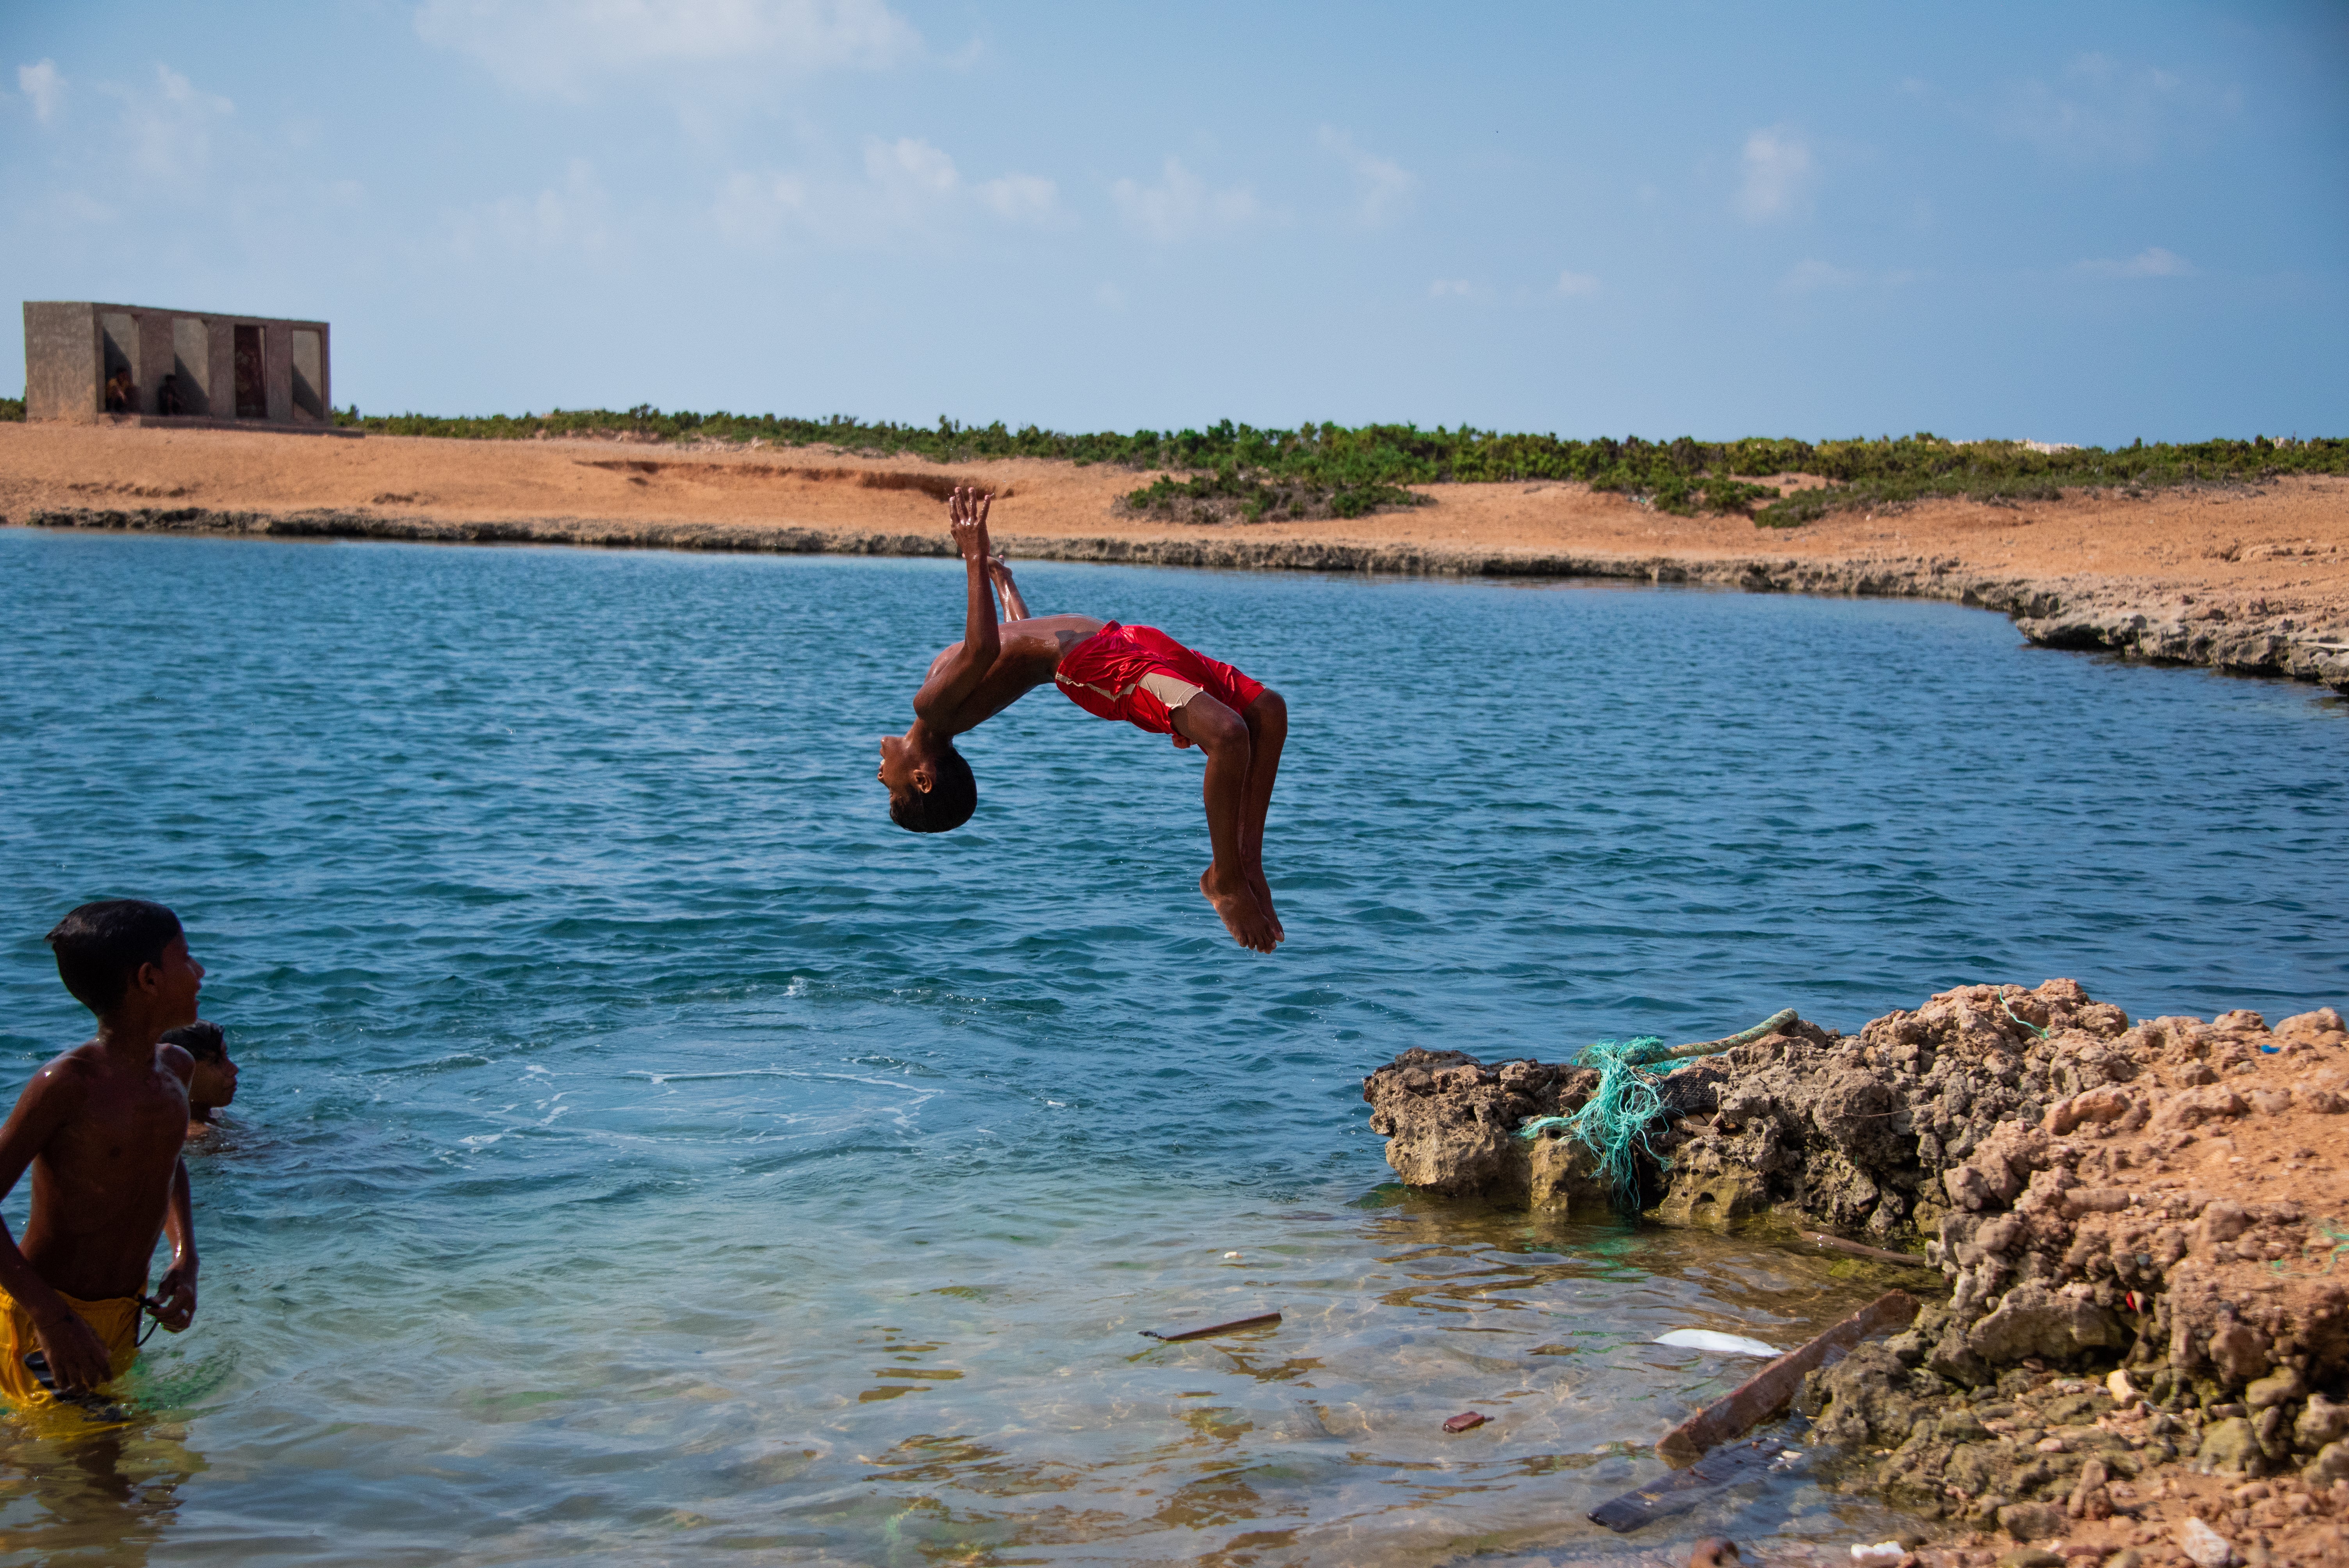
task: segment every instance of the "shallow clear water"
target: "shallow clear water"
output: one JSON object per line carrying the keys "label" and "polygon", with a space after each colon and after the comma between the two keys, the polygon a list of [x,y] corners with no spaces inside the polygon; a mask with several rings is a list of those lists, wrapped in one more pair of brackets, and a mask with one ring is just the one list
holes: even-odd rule
{"label": "shallow clear water", "polygon": [[[2027,650],[2001,618],[1945,606],[1641,591],[1030,566],[1030,603],[1160,624],[1282,688],[1295,717],[1268,855],[1290,942],[1269,960],[1234,949],[1192,886],[1206,858],[1196,758],[1039,692],[970,738],[980,815],[943,839],[898,832],[871,777],[874,740],[960,618],[952,564],[87,537],[0,531],[0,1048],[13,1078],[88,1032],[38,938],[75,902],[136,892],[181,910],[245,1075],[226,1146],[192,1160],[206,1270],[196,1329],[150,1346],[136,1427],[105,1440],[0,1435],[0,1561],[681,1562],[1413,1562],[1651,1553],[1704,1530],[1844,1543],[1887,1523],[1872,1508],[1792,1479],[1619,1542],[1580,1514],[1658,1468],[1643,1446],[1748,1367],[1643,1343],[1676,1326],[1792,1341],[1865,1299],[1878,1281],[1764,1244],[1491,1215],[1395,1193],[1359,1099],[1360,1076],[1410,1044],[1556,1057],[1604,1035],[1718,1035],[1786,1004],[1845,1028],[1957,982],[2069,975],[2133,1012],[2297,1009],[2349,998],[2349,709],[2310,690]],[[1139,1329],[1281,1308],[1277,1331],[1161,1347]],[[1440,1420],[1474,1407],[1493,1423],[1447,1438]]]}

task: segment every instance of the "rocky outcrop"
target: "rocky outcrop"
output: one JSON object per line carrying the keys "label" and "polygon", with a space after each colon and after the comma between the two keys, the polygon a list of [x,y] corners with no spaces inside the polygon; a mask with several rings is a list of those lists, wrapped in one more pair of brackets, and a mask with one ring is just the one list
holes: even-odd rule
{"label": "rocky outcrop", "polygon": [[[1696,558],[1551,552],[1455,550],[1333,541],[1259,539],[1217,528],[1189,536],[1149,538],[1034,538],[999,534],[999,542],[1021,558],[1231,569],[1614,579],[1739,587],[1753,592],[1934,599],[2006,613],[2030,640],[2042,645],[2318,682],[2349,692],[2349,617],[2329,611],[2219,594],[2183,595],[2140,584],[2079,576],[2049,580],[1985,575],[1951,560],[1920,557],[1854,561],[1783,556]],[[441,542],[536,542],[595,547],[944,557],[953,550],[944,532],[896,533],[779,525],[573,518],[450,519],[350,508],[283,512],[171,507],[37,509],[22,520],[28,526],[298,538],[366,538]]]}
{"label": "rocky outcrop", "polygon": [[[1671,1073],[1641,1173],[1649,1219],[1709,1224],[1771,1214],[1922,1251],[1951,1287],[1905,1334],[1813,1376],[1805,1398],[1821,1436],[1859,1456],[1853,1481],[1956,1520],[2023,1539],[2188,1516],[2256,1544],[2349,1515],[2349,1030],[2332,1008],[2268,1024],[2253,1011],[2135,1021],[2065,979],[2036,986],[1964,986],[1841,1037],[1804,1025]],[[1575,1143],[1511,1138],[1512,1119],[1571,1113],[1597,1084],[1588,1069],[1418,1051],[1371,1076],[1364,1087],[1399,1174],[1435,1190],[1556,1208],[1606,1202],[1604,1190],[1534,1175],[1571,1167]]]}

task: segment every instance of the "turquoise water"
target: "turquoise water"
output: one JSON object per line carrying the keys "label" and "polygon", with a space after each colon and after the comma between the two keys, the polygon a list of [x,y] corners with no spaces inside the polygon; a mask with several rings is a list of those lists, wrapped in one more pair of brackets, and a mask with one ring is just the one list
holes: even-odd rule
{"label": "turquoise water", "polygon": [[[226,1145],[191,1160],[206,1268],[196,1328],[150,1345],[135,1427],[109,1439],[0,1436],[0,1562],[1413,1562],[1647,1552],[1712,1527],[1791,1542],[1881,1540],[1881,1513],[1796,1480],[1617,1542],[1579,1515],[1656,1468],[1642,1446],[1746,1367],[1642,1343],[1687,1325],[1789,1342],[1866,1298],[1878,1282],[1764,1245],[1483,1214],[1393,1192],[1358,1093],[1361,1075],[1410,1044],[1554,1057],[1600,1035],[1717,1035],[1785,1005],[1845,1028],[1957,982],[2069,975],[2133,1012],[2292,1011],[2349,998],[2349,708],[2310,690],[2025,649],[2003,620],[1951,607],[1688,593],[1030,566],[1030,603],[1160,624],[1283,689],[1295,718],[1267,856],[1290,941],[1270,959],[1235,949],[1193,887],[1206,856],[1195,758],[1040,692],[968,739],[982,804],[964,831],[916,839],[886,822],[873,747],[960,616],[950,563],[82,537],[0,531],[1,1047],[15,1081],[88,1031],[38,938],[75,902],[135,892],[181,911],[245,1074]],[[1137,1331],[1268,1306],[1288,1314],[1273,1332],[1162,1347]],[[1448,1438],[1442,1418],[1474,1407],[1494,1422]]]}

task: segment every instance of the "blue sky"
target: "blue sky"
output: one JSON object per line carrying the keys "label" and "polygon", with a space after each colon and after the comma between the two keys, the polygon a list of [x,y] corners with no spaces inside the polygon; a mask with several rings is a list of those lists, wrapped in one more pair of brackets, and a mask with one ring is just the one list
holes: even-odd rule
{"label": "blue sky", "polygon": [[1647,437],[1935,433],[2101,442],[2349,429],[2349,5],[1010,5],[885,0],[314,0],[303,5],[12,5],[0,15],[0,285],[13,298],[88,298],[329,319],[337,403],[450,413],[635,405],[1092,428],[1381,419]]}

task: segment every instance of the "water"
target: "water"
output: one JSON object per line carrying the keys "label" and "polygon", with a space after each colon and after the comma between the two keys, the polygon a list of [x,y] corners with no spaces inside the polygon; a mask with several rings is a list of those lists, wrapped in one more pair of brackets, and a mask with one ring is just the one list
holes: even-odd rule
{"label": "water", "polygon": [[[1618,1542],[1579,1515],[1657,1469],[1643,1446],[1752,1365],[1645,1343],[1683,1326],[1794,1343],[1878,1287],[1863,1272],[1754,1243],[1481,1213],[1393,1191],[1359,1098],[1360,1076],[1410,1044],[1555,1057],[1601,1035],[1718,1035],[1786,1005],[1845,1028],[1955,983],[2068,975],[2134,1012],[2298,1009],[2348,998],[2349,710],[2310,690],[2027,650],[2001,619],[1945,606],[1636,591],[1030,566],[1030,602],[1164,625],[1282,688],[1295,716],[1268,855],[1290,942],[1269,960],[1234,948],[1193,887],[1206,856],[1195,758],[1039,692],[968,739],[982,805],[964,831],[916,839],[885,821],[873,746],[960,615],[951,564],[86,537],[0,531],[0,1053],[20,1076],[88,1031],[38,938],[75,902],[136,892],[181,910],[245,1075],[226,1146],[191,1159],[205,1269],[197,1328],[150,1345],[129,1432],[79,1442],[17,1426],[0,1438],[0,1562],[1411,1563],[1649,1553],[1713,1527],[1789,1543],[1882,1539],[1889,1516],[1805,1480],[1788,1480]],[[1271,1333],[1163,1347],[1137,1332],[1272,1305],[1288,1315]],[[1473,1407],[1495,1420],[1447,1438],[1442,1418]]]}

